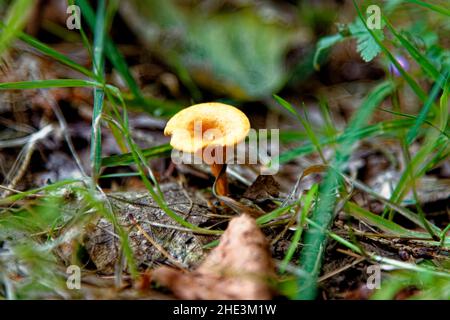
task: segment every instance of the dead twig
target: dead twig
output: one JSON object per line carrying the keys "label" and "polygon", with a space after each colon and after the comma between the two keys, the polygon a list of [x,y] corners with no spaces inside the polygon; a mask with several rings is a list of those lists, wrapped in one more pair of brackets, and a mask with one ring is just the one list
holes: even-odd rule
{"label": "dead twig", "polygon": [[[10,189],[3,192],[2,197],[6,197],[11,194],[11,190],[13,190],[17,184],[23,177],[29,164],[36,145],[38,141],[42,140],[48,136],[54,129],[52,124],[46,126],[37,132],[27,137],[28,138],[24,147],[21,151],[18,158],[10,170],[7,176],[9,177],[13,176],[13,178],[9,178],[10,182],[5,188]],[[23,158],[23,161],[20,159]]]}
{"label": "dead twig", "polygon": [[322,282],[344,271],[352,267],[365,260],[365,257],[363,257],[355,260],[351,263],[344,266],[333,271],[329,273],[324,275],[318,279],[318,282]]}

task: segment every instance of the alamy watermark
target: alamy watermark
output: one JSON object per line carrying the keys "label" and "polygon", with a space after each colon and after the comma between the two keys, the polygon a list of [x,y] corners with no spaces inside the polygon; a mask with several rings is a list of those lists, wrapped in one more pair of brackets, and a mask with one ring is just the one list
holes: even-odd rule
{"label": "alamy watermark", "polygon": [[366,272],[368,276],[367,280],[366,281],[366,287],[371,290],[378,289],[382,288],[381,287],[381,266],[379,265],[371,265],[367,267]]}
{"label": "alamy watermark", "polygon": [[66,12],[69,16],[66,20],[66,25],[69,30],[71,30],[75,29],[80,30],[81,28],[81,10],[79,6],[75,5],[70,5],[69,7],[68,5]]}
{"label": "alamy watermark", "polygon": [[190,152],[181,150],[173,149],[171,155],[172,161],[176,164],[241,164],[260,165],[260,175],[272,175],[277,173],[279,169],[279,129],[251,129],[246,137],[241,137],[240,142],[236,144],[233,143],[235,137],[233,132],[224,132],[219,128],[215,127],[204,130],[203,124],[201,120],[196,120],[191,129],[178,128],[177,137],[186,141],[186,144],[193,147],[197,152]]}
{"label": "alamy watermark", "polygon": [[[381,30],[381,8],[377,5],[369,5],[366,10],[367,17],[366,24],[369,29],[376,30],[374,29]],[[70,15],[66,20],[66,25],[69,30],[77,29],[77,30],[81,29],[81,10],[79,6],[75,5],[71,5],[67,7],[66,13]]]}
{"label": "alamy watermark", "polygon": [[75,265],[70,265],[66,270],[66,274],[68,274],[67,280],[66,281],[66,285],[68,289],[73,290],[77,290],[81,289],[81,270],[79,266]]}
{"label": "alamy watermark", "polygon": [[366,23],[367,27],[372,30],[380,30],[382,29],[381,20],[381,10],[379,6],[377,5],[371,5],[367,7],[366,12],[367,16]]}

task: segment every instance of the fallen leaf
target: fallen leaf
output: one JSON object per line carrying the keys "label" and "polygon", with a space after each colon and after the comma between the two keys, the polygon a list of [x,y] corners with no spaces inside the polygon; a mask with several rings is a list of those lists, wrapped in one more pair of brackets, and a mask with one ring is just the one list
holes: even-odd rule
{"label": "fallen leaf", "polygon": [[275,197],[275,198],[279,196],[280,185],[272,176],[268,175],[260,175],[244,193],[243,197],[257,202],[263,201]]}
{"label": "fallen leaf", "polygon": [[270,255],[267,241],[253,218],[245,214],[231,220],[227,229],[221,238],[219,245],[211,251],[204,261],[195,271],[186,273],[169,267],[160,267],[153,272],[153,280],[157,283],[170,289],[177,298],[184,299],[208,299],[212,300],[219,299],[237,299],[242,300],[249,299],[270,299],[273,294],[268,282],[274,275],[274,265]]}

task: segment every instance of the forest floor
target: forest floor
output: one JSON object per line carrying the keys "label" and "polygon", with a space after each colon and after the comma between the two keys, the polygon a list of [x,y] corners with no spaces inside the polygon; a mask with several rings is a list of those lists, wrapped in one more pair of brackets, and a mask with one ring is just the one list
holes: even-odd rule
{"label": "forest floor", "polygon": [[[411,299],[450,299],[450,210],[450,171],[448,135],[449,51],[448,27],[443,27],[450,11],[441,2],[431,9],[418,3],[382,8],[384,19],[381,34],[365,28],[352,1],[322,1],[294,6],[288,0],[274,6],[251,0],[248,8],[235,2],[192,8],[180,1],[139,2],[99,1],[95,9],[86,1],[75,1],[81,9],[82,29],[67,30],[65,1],[36,2],[17,0],[1,6],[0,69],[0,299]],[[163,135],[167,120],[184,107],[213,100],[236,106],[245,113],[254,129],[277,129],[279,148],[270,155],[279,160],[279,168],[271,175],[260,174],[268,163],[227,165],[229,196],[217,196],[210,168],[203,164],[176,164],[171,158],[170,138]],[[407,19],[409,15],[421,18],[415,25]]]}

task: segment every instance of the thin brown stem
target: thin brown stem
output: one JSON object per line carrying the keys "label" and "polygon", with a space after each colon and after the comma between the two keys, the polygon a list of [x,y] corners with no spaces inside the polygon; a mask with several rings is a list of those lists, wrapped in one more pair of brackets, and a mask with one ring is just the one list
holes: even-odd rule
{"label": "thin brown stem", "polygon": [[214,163],[211,165],[211,169],[212,173],[216,179],[216,190],[217,194],[223,196],[227,196],[228,194],[228,186],[227,177],[225,169],[223,173],[221,175],[222,168],[227,165],[225,164],[218,164]]}

